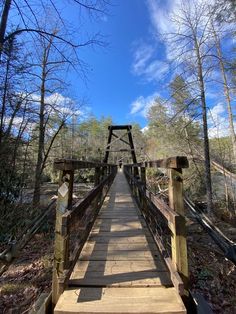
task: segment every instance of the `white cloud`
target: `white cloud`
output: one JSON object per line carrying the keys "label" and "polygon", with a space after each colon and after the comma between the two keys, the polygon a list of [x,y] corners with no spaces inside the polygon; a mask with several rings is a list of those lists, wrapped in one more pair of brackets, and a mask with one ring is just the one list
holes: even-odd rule
{"label": "white cloud", "polygon": [[[59,93],[54,93],[44,98],[45,99],[45,103],[48,108],[48,110],[47,108],[48,113],[52,113],[56,111],[59,112],[64,115],[68,115],[70,116],[74,114],[80,116],[78,115],[83,115],[82,111],[76,108],[77,106],[74,100],[69,97],[66,97]],[[34,94],[29,97],[27,97],[28,100],[34,103],[39,106],[40,100],[40,95],[36,94]]]}
{"label": "white cloud", "polygon": [[226,110],[222,103],[219,103],[211,109],[208,113],[208,125],[209,123],[208,133],[210,138],[223,137],[229,136],[229,126],[227,114]]}
{"label": "white cloud", "polygon": [[11,123],[12,123],[12,127],[11,130],[16,133],[22,128],[28,133],[29,133],[36,127],[37,123],[30,121],[28,120],[30,119],[25,119],[22,117],[14,117],[13,121],[11,122],[11,117],[6,117],[5,121],[4,122],[6,127],[8,127],[10,123]]}
{"label": "white cloud", "polygon": [[[158,0],[146,0],[147,6],[149,12],[151,25],[155,33],[159,35],[159,39],[166,39],[162,41],[166,46],[166,59],[170,61],[183,61],[183,56],[186,57],[186,53],[190,51],[188,58],[192,59],[193,56],[189,44],[189,36],[191,33],[190,26],[185,21],[189,19],[194,20],[198,19],[198,30],[200,37],[203,33],[205,38],[208,37],[208,43],[212,36],[212,32],[208,32],[209,28],[205,26],[207,25],[210,27],[208,11],[208,6],[215,2],[212,0],[168,0],[164,1]],[[182,37],[180,41],[176,43],[176,39],[182,34],[186,34],[186,37]],[[180,53],[185,50],[185,53]]]}
{"label": "white cloud", "polygon": [[213,107],[210,111],[210,115],[213,121],[215,120],[224,113],[225,113],[225,109],[222,103],[218,103],[217,105]]}
{"label": "white cloud", "polygon": [[164,2],[163,1],[151,0],[147,0],[147,4],[152,24],[155,30],[160,33],[166,33],[171,31],[172,26],[169,20],[169,16],[170,12],[173,12],[173,10],[176,5],[175,3],[178,1],[174,0],[168,0]]}
{"label": "white cloud", "polygon": [[148,113],[149,108],[153,106],[155,102],[155,99],[159,97],[159,93],[155,93],[147,97],[139,96],[131,105],[131,109],[130,114],[132,115],[136,114],[145,117],[147,116],[147,111]]}
{"label": "white cloud", "polygon": [[150,127],[146,126],[145,127],[141,129],[141,131],[144,135],[149,129],[149,128]]}
{"label": "white cloud", "polygon": [[153,55],[154,51],[155,50],[153,46],[141,42],[135,45],[139,46],[135,49],[134,56],[134,61],[132,67],[134,73],[140,75],[138,74],[142,73],[148,62]]}
{"label": "white cloud", "polygon": [[200,16],[202,21],[205,22],[209,21],[209,17],[207,11],[208,6],[214,4],[214,0],[168,0],[164,1],[158,0],[148,0],[146,1],[150,16],[151,23],[155,31],[161,34],[165,34],[177,31],[181,32],[185,29],[185,25],[181,22],[184,17],[186,11],[190,17],[196,17],[196,13]]}
{"label": "white cloud", "polygon": [[[46,107],[45,110],[48,115],[52,115],[57,113],[63,118],[70,120],[73,115],[75,115],[81,119],[85,118],[89,110],[88,107],[83,106],[83,110],[79,109],[77,105],[73,99],[64,96],[58,93],[54,93],[46,97],[45,100]],[[18,95],[26,101],[27,109],[31,115],[24,118],[21,116],[15,116],[13,122],[11,121],[11,117],[7,117],[4,121],[5,127],[6,129],[12,122],[12,132],[17,133],[22,126],[28,135],[34,130],[38,123],[37,121],[38,117],[39,108],[40,102],[40,95],[36,94],[28,95],[22,93]]]}
{"label": "white cloud", "polygon": [[164,75],[168,72],[169,68],[169,67],[167,63],[162,61],[157,60],[152,62],[147,66],[147,67],[144,72],[145,75],[148,82],[149,81],[155,80],[157,81],[161,79],[163,79]]}
{"label": "white cloud", "polygon": [[135,75],[140,76],[142,76],[147,82],[158,81],[163,79],[164,75],[168,72],[169,68],[168,64],[166,62],[162,61],[156,59],[155,54],[155,48],[157,48],[153,45],[149,45],[140,41],[137,46],[137,42],[135,45],[136,46],[134,52],[134,61],[132,65],[132,71]]}
{"label": "white cloud", "polygon": [[142,110],[144,106],[143,96],[141,96],[137,98],[131,105],[131,109],[130,113],[133,114],[135,114]]}

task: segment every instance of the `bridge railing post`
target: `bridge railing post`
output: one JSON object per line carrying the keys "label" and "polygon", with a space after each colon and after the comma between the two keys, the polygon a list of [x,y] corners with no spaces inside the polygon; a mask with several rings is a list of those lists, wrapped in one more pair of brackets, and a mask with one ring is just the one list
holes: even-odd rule
{"label": "bridge railing post", "polygon": [[61,293],[63,292],[64,288],[60,283],[60,278],[63,274],[64,270],[69,267],[69,224],[68,217],[63,217],[63,215],[67,210],[72,208],[73,187],[74,175],[74,171],[61,171],[60,176],[58,193],[58,197],[56,211],[55,235],[54,256],[53,270],[52,289],[52,303],[54,306],[57,302]]}
{"label": "bridge railing post", "polygon": [[[146,168],[144,167],[140,167],[140,172],[141,182],[143,190],[143,191],[146,195]],[[147,208],[147,203],[146,198],[141,195],[140,194],[141,205],[143,209],[143,211],[145,214],[146,216]]]}
{"label": "bridge railing post", "polygon": [[[132,167],[135,169],[133,171],[134,177],[135,180],[140,180],[139,173],[139,168],[136,166]],[[138,200],[139,198],[139,193],[138,184],[137,186],[136,182],[134,182],[134,195]]]}
{"label": "bridge railing post", "polygon": [[101,171],[100,167],[96,167],[95,169],[94,182],[94,187],[95,187],[100,183],[101,177]]}
{"label": "bridge railing post", "polygon": [[175,225],[172,231],[171,244],[172,256],[172,260],[183,281],[185,290],[189,289],[188,288],[188,281],[189,276],[188,271],[187,248],[186,235],[186,228],[185,211],[183,197],[183,185],[182,168],[169,168],[169,205],[178,215],[178,219],[175,220]]}
{"label": "bridge railing post", "polygon": [[[101,167],[97,167],[95,168],[94,181],[94,187],[96,187],[102,180],[102,172]],[[98,193],[100,194],[96,197],[95,203],[95,206],[98,207],[101,202],[102,197],[102,193]]]}
{"label": "bridge railing post", "polygon": [[132,165],[131,167],[131,174],[133,179],[131,179],[132,189],[132,195],[135,196],[135,182],[133,180],[135,176],[135,171],[134,173],[135,169]]}

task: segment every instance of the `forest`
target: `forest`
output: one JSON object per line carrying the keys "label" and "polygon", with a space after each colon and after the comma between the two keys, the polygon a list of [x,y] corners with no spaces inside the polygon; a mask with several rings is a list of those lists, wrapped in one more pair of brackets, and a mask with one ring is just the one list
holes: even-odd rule
{"label": "forest", "polygon": [[[106,50],[110,40],[98,32],[90,32],[90,24],[98,24],[106,15],[112,20],[111,10],[115,11],[119,1],[105,0],[21,1],[3,0],[0,4],[1,9],[0,32],[0,195],[0,313],[29,313],[41,293],[49,293],[51,285],[55,215],[55,203],[50,207],[57,194],[59,174],[52,165],[56,159],[69,159],[102,163],[106,149],[109,125],[117,125],[117,118],[104,112],[100,117],[91,111],[86,113],[87,99],[73,91],[68,73],[72,73],[87,85],[89,78],[89,65],[81,56],[81,51],[97,49]],[[158,35],[168,51],[168,73],[163,74],[169,79],[163,85],[164,94],[159,92],[145,108],[146,127],[142,127],[133,115],[130,120],[137,162],[144,162],[176,156],[187,156],[190,167],[183,171],[184,193],[234,244],[233,252],[235,260],[236,234],[236,112],[235,106],[236,84],[236,64],[235,45],[236,5],[234,0],[193,0],[181,1],[174,1],[176,8],[168,17],[170,27]],[[192,289],[203,294],[214,313],[236,313],[236,276],[235,263],[227,259],[214,242],[196,221],[191,222],[191,214],[187,212],[188,243],[189,247],[190,278]],[[77,174],[75,182],[81,198],[94,186],[94,170],[86,169]],[[147,169],[148,184],[155,195],[162,194],[166,186],[161,184],[166,175],[152,169]],[[123,165],[133,163],[130,154],[123,149],[125,145],[117,142],[115,146],[119,152],[110,154],[109,163],[118,165],[121,160]],[[78,12],[79,20],[74,25],[64,14],[65,8]],[[225,112],[223,118],[219,118],[216,112]],[[210,249],[210,257],[205,256]]]}

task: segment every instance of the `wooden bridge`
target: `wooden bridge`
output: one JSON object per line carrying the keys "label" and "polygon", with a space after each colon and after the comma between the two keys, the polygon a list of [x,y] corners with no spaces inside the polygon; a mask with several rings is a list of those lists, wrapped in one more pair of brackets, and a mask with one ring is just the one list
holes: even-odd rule
{"label": "wooden bridge", "polygon": [[[189,298],[188,287],[188,271],[185,224],[182,185],[182,168],[188,167],[187,157],[175,157],[143,163],[135,163],[123,166],[122,170],[117,171],[117,165],[107,164],[107,148],[106,155],[106,162],[100,163],[64,159],[55,161],[54,167],[61,172],[60,179],[56,214],[55,245],[52,292],[50,297],[44,305],[46,312],[53,312],[57,314],[86,313],[187,313],[186,302]],[[165,168],[169,177],[169,198],[168,203],[147,189],[146,180],[146,168]],[[73,186],[75,173],[81,169],[94,169],[94,187],[84,199],[76,202],[73,198]],[[161,237],[158,228],[161,226],[164,233]],[[165,247],[167,238],[169,238],[170,247]],[[134,156],[134,148],[130,150]]]}

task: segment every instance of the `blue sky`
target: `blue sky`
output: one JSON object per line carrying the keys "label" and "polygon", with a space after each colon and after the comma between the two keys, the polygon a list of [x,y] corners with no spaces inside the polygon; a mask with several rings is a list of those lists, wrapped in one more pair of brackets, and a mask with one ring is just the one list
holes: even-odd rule
{"label": "blue sky", "polygon": [[[62,104],[70,98],[74,99],[85,99],[85,106],[80,110],[92,113],[98,118],[105,117],[111,117],[115,124],[139,123],[142,128],[147,125],[146,115],[155,98],[159,96],[168,99],[168,84],[177,72],[173,67],[173,62],[176,58],[177,50],[173,44],[167,44],[161,38],[160,33],[168,33],[174,30],[174,24],[170,23],[169,16],[174,13],[180,13],[179,7],[183,1],[185,7],[188,3],[190,11],[193,2],[210,4],[214,0],[110,0],[109,11],[107,15],[103,15],[96,19],[92,19],[87,15],[80,12],[79,7],[72,1],[55,0],[55,4],[63,16],[79,31],[74,33],[74,40],[83,41],[88,33],[88,37],[98,32],[102,34],[108,46],[104,48],[100,47],[83,47],[78,51],[78,55],[88,66],[86,83],[72,71],[68,71],[67,76],[71,83],[71,88],[61,94],[47,95]],[[207,104],[210,109],[209,114],[209,133],[211,137],[216,130],[221,136],[227,135],[228,129],[225,105],[219,71],[214,68],[214,82],[207,83]],[[231,37],[223,42],[224,50],[228,49],[228,53],[232,53],[232,48],[236,43]],[[11,19],[16,21],[21,19],[16,8],[11,13]],[[24,16],[30,24],[31,13],[26,11]],[[32,6],[35,10],[39,8],[37,0],[32,1]],[[41,18],[47,22],[54,17],[48,15]],[[7,27],[11,28],[10,22]],[[190,80],[195,78],[190,76]],[[50,27],[50,23],[46,24]]]}
{"label": "blue sky", "polygon": [[[172,31],[172,26],[168,20],[168,14],[177,13],[181,0],[119,0],[111,1],[112,5],[109,9],[109,14],[100,19],[99,23],[90,23],[85,25],[91,33],[99,30],[104,36],[109,45],[105,48],[87,48],[81,51],[81,58],[89,64],[88,81],[86,85],[74,79],[73,86],[78,96],[85,96],[89,108],[96,117],[111,116],[115,124],[139,123],[143,129],[147,124],[146,114],[156,96],[167,97],[167,89],[168,83],[173,76],[173,72],[168,62],[175,58],[175,47],[165,45],[158,34]],[[228,128],[222,90],[208,85],[207,90],[207,97],[208,105],[211,110],[209,117],[209,133],[211,138],[216,131],[220,136],[227,135]],[[233,47],[231,40],[225,43],[229,50]]]}
{"label": "blue sky", "polygon": [[[149,73],[145,73],[145,62],[142,64],[145,55],[152,54],[152,58],[157,53],[156,46],[153,42],[153,29],[151,28],[150,19],[147,2],[143,0],[130,0],[126,1],[119,1],[109,8],[109,13],[104,20],[99,21],[99,28],[102,34],[106,36],[105,40],[109,43],[107,48],[97,48],[93,49],[89,48],[82,52],[82,57],[89,65],[91,69],[88,73],[88,81],[86,87],[82,82],[77,93],[82,92],[88,100],[88,105],[95,116],[99,117],[104,116],[111,116],[115,123],[122,124],[137,122],[143,127],[146,125],[146,119],[140,114],[131,114],[132,106],[137,99],[143,100],[161,90],[161,82],[158,82],[157,73],[153,73],[158,69],[149,70]],[[91,25],[91,32],[96,30]],[[160,50],[160,54],[164,53]]]}

